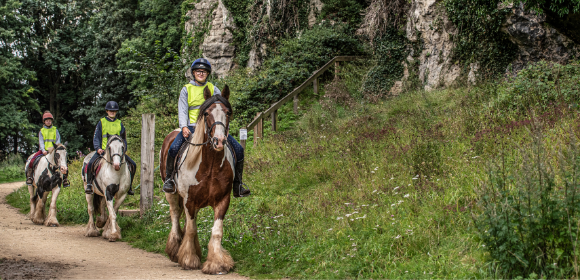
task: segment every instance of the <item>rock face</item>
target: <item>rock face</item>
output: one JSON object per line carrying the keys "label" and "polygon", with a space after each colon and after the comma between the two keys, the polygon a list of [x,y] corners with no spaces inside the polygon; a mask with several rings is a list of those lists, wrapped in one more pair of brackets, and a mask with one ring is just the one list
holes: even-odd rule
{"label": "rock face", "polygon": [[[454,46],[449,36],[456,34],[456,29],[453,23],[449,21],[441,0],[413,0],[410,9],[406,29],[407,38],[412,42],[416,42],[420,39],[423,43],[423,51],[419,54],[413,54],[418,60],[419,80],[423,83],[425,90],[430,90],[451,85],[458,80],[461,72],[461,66],[453,63],[451,59],[451,51]],[[518,45],[519,51],[516,58],[512,64],[512,69],[516,71],[521,69],[529,62],[535,62],[541,60],[546,60],[561,63],[567,63],[570,59],[580,57],[580,45],[553,27],[546,19],[546,15],[538,15],[531,11],[525,11],[521,5],[510,5],[513,12],[508,17],[503,26],[502,31],[509,35],[511,41]],[[477,80],[478,63],[471,63],[466,81],[470,84],[475,84]],[[400,91],[400,87],[393,87],[392,91]],[[560,27],[565,25],[559,22]],[[570,20],[574,24],[578,24]]]}
{"label": "rock face", "polygon": [[194,9],[189,11],[186,15],[190,18],[185,24],[185,29],[192,37],[198,32],[204,32],[205,28],[209,28],[209,32],[206,33],[202,43],[200,45],[203,57],[209,60],[212,65],[212,71],[220,78],[226,75],[232,68],[234,64],[233,60],[235,48],[233,45],[233,36],[228,28],[234,28],[233,20],[228,10],[223,4],[221,0],[202,0],[194,5]]}
{"label": "rock face", "polygon": [[512,12],[508,17],[502,27],[502,31],[510,36],[508,38],[518,46],[519,51],[512,67],[516,71],[521,70],[527,63],[544,60],[561,63],[567,63],[571,58],[580,56],[580,46],[563,34],[551,26],[546,20],[546,14],[539,15],[533,11],[525,11],[523,5],[516,5],[510,4],[507,8],[511,8]]}
{"label": "rock face", "polygon": [[449,36],[456,33],[456,29],[452,22],[450,22],[446,14],[441,0],[416,0],[412,1],[406,28],[406,34],[408,39],[413,42],[423,40],[423,51],[419,54],[411,54],[418,58],[419,72],[419,80],[423,83],[425,90],[431,90],[436,88],[449,86],[458,78],[461,70],[460,66],[452,63],[451,58],[451,51],[454,46]]}

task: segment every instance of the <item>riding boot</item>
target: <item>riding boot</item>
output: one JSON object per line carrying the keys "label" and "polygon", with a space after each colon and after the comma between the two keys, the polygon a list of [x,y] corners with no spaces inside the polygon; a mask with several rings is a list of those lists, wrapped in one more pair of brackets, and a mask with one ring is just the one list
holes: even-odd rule
{"label": "riding boot", "polygon": [[93,177],[92,171],[88,168],[87,167],[86,180],[87,183],[85,189],[85,194],[94,194],[92,187]]}
{"label": "riding boot", "polygon": [[234,197],[245,197],[249,195],[250,195],[250,190],[243,187],[245,185],[242,181],[243,168],[244,162],[243,160],[236,162],[235,170],[235,174],[233,184],[233,191]]}
{"label": "riding boot", "polygon": [[26,169],[26,178],[27,176],[26,184],[29,186],[31,186],[33,182],[33,168],[30,168],[27,164]]}
{"label": "riding boot", "polygon": [[68,172],[67,174],[63,174],[63,180],[62,187],[65,188],[70,186],[70,183],[68,179]]}
{"label": "riding boot", "polygon": [[175,187],[175,183],[173,179],[174,171],[174,164],[175,158],[169,155],[167,156],[166,165],[166,179],[163,186],[163,190],[165,193],[174,194],[176,190]]}
{"label": "riding boot", "polygon": [[130,188],[127,193],[129,195],[134,195],[134,193],[132,189],[132,185],[134,176],[135,175],[136,167],[131,164],[129,166],[130,176],[131,174]]}

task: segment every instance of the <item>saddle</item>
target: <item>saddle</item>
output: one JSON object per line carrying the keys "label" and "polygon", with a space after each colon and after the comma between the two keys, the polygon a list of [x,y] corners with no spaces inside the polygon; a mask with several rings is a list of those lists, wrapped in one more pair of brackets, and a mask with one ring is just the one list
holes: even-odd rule
{"label": "saddle", "polygon": [[[184,156],[186,150],[189,145],[188,143],[191,137],[193,137],[193,133],[191,133],[190,137],[185,141],[181,144],[180,148],[179,148],[177,156],[175,157],[174,164],[175,167],[173,176],[178,173],[179,169],[179,165],[178,165],[182,156]],[[237,158],[234,150],[231,146],[227,140],[226,141],[229,150],[232,155],[234,162],[234,167],[237,160]],[[235,170],[233,170],[234,172],[235,174]]]}
{"label": "saddle", "polygon": [[[93,176],[96,177],[100,171],[101,169],[102,164],[101,164],[103,159],[102,157],[98,157],[93,164],[91,169],[90,172],[91,172],[95,175]],[[88,164],[85,164],[83,169],[85,174],[89,171],[88,168]]]}
{"label": "saddle", "polygon": [[40,161],[44,156],[45,155],[40,154],[40,155],[33,158],[31,160],[28,166],[29,170],[31,170],[32,173],[30,174],[34,174],[34,172]]}

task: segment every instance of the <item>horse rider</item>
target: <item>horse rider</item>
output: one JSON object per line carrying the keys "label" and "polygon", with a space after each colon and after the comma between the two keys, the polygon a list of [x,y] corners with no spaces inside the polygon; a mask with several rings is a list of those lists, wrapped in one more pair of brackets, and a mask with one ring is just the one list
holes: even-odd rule
{"label": "horse rider", "polygon": [[[166,179],[163,186],[163,191],[167,193],[175,193],[175,182],[173,178],[175,157],[176,157],[182,144],[194,133],[200,106],[204,103],[203,92],[206,85],[212,94],[221,94],[221,91],[211,83],[207,81],[207,79],[212,70],[210,62],[206,59],[200,58],[194,61],[191,66],[191,71],[193,72],[194,80],[184,86],[181,90],[178,105],[179,126],[182,131],[176,137],[169,149],[166,164]],[[228,142],[234,150],[237,161],[235,165],[235,172],[233,184],[233,189],[234,197],[242,197],[250,195],[250,190],[243,187],[242,179],[244,159],[244,149],[232,136],[228,134]]]}
{"label": "horse rider", "polygon": [[[36,158],[42,155],[45,156],[49,153],[46,151],[54,147],[55,144],[61,144],[61,138],[59,132],[56,127],[52,125],[53,121],[53,116],[48,110],[43,113],[43,124],[44,124],[39,133],[39,151],[33,155],[30,161],[29,165],[26,166],[26,178],[27,176],[26,184],[31,186],[33,182],[33,164]],[[63,187],[68,187],[70,184],[67,178],[67,174],[63,174]]]}
{"label": "horse rider", "polygon": [[[116,116],[119,110],[119,105],[114,101],[109,101],[106,105],[105,109],[107,114],[107,116],[99,120],[96,127],[93,139],[94,150],[96,151],[87,166],[87,170],[86,174],[87,178],[87,183],[85,191],[86,194],[93,194],[92,183],[93,183],[94,175],[92,171],[92,166],[98,158],[102,157],[107,146],[108,139],[107,135],[118,135],[123,139],[125,147],[125,152],[128,148],[126,138],[126,131],[124,126],[121,121]],[[131,174],[131,181],[130,188],[127,194],[134,195],[132,188],[132,184],[136,169],[136,163],[125,153],[125,157],[126,161],[129,165],[129,169]]]}

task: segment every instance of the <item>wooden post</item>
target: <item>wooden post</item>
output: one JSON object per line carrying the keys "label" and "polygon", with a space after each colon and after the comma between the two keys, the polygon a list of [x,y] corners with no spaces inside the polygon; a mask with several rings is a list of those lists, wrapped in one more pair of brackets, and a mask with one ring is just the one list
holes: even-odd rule
{"label": "wooden post", "polygon": [[153,203],[154,177],[154,157],[155,121],[155,114],[142,114],[141,149],[141,169],[140,184],[141,188],[140,195],[140,213],[142,217],[148,209],[150,209]]}
{"label": "wooden post", "polygon": [[338,79],[339,69],[339,62],[337,61],[335,61],[335,79]]}
{"label": "wooden post", "polygon": [[294,114],[298,114],[298,106],[299,102],[298,95],[295,95],[293,98],[293,108]]}
{"label": "wooden post", "polygon": [[313,91],[316,96],[318,93],[318,80],[317,78],[313,80]]}
{"label": "wooden post", "polygon": [[243,126],[240,130],[240,143],[242,146],[245,151],[246,146],[247,134],[247,129],[244,127]]}
{"label": "wooden post", "polygon": [[277,131],[277,110],[275,110],[275,111],[271,113],[272,130],[273,131]]}
{"label": "wooden post", "polygon": [[259,121],[254,128],[254,146],[257,146],[258,142],[263,136],[262,137],[263,127],[263,118],[261,118],[261,113],[257,113],[256,118],[260,117],[260,120]]}

